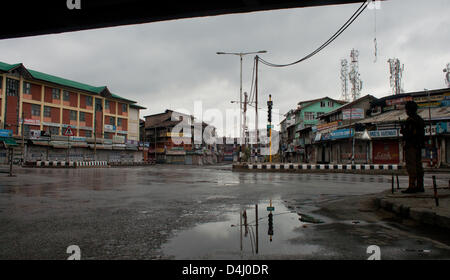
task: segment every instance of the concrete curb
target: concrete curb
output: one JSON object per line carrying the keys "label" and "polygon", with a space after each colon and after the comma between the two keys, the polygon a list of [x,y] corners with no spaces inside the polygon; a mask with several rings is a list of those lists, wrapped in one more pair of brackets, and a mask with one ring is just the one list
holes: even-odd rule
{"label": "concrete curb", "polygon": [[[438,212],[443,208],[436,208],[412,207],[406,205],[400,201],[395,201],[391,198],[379,197],[375,198],[375,202],[376,206],[383,209],[394,213],[401,217],[411,219],[418,222],[422,224],[439,227],[443,228],[450,229],[450,215],[445,215]],[[432,196],[424,196],[419,198],[433,199]],[[394,198],[397,199],[402,199],[400,198]]]}

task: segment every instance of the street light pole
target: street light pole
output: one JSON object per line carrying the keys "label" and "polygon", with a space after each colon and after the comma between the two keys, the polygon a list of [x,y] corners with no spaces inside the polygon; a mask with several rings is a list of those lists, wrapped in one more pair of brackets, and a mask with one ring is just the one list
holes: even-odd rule
{"label": "street light pole", "polygon": [[238,55],[240,58],[240,93],[239,97],[240,103],[240,115],[239,113],[240,130],[239,134],[240,138],[240,143],[242,146],[242,136],[245,135],[244,127],[242,123],[243,118],[242,93],[242,68],[243,56],[246,55],[250,54],[267,53],[266,49],[261,51],[253,52],[248,52],[242,53],[244,52],[234,53],[220,52],[216,52],[217,55],[225,54]]}

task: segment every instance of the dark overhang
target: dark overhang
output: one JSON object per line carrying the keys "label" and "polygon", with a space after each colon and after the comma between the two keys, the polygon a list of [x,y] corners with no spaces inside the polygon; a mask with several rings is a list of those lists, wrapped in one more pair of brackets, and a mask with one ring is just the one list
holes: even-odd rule
{"label": "dark overhang", "polygon": [[154,22],[187,18],[251,12],[277,9],[296,8],[366,2],[363,0],[243,0],[203,1],[194,0],[190,1],[160,1],[156,2],[145,0],[80,0],[81,9],[69,9],[67,2],[75,3],[78,1],[54,0],[45,1],[2,1],[2,21],[5,27],[0,30],[0,39],[40,35],[117,26],[122,25]]}

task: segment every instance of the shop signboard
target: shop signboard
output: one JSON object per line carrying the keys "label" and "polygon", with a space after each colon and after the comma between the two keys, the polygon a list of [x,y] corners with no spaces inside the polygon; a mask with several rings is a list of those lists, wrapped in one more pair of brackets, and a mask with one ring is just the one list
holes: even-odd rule
{"label": "shop signboard", "polygon": [[40,120],[28,119],[24,119],[24,122],[22,122],[26,125],[34,125],[39,126],[40,124]]}
{"label": "shop signboard", "polygon": [[12,137],[13,133],[12,130],[4,129],[0,129],[0,137]]}
{"label": "shop signboard", "polygon": [[339,123],[338,121],[335,121],[333,122],[321,124],[318,124],[316,128],[317,128],[317,131],[319,131],[332,128],[338,127]]}
{"label": "shop signboard", "polygon": [[418,103],[434,101],[437,101],[444,100],[444,95],[429,95],[431,96],[425,95],[427,96],[415,97],[414,100],[417,104]]}
{"label": "shop signboard", "polygon": [[389,106],[400,104],[404,104],[408,101],[412,101],[414,99],[410,96],[406,97],[398,98],[396,99],[386,100],[386,105]]}
{"label": "shop signboard", "polygon": [[376,164],[395,164],[399,163],[399,145],[397,140],[381,140],[379,141],[374,141],[373,144],[373,162]]}
{"label": "shop signboard", "polygon": [[354,130],[352,129],[340,129],[333,131],[330,135],[332,140],[337,139],[348,138],[353,136],[354,134]]}
{"label": "shop signboard", "polygon": [[450,132],[450,122],[440,122],[436,124],[436,131],[438,134],[447,133],[445,132]]}
{"label": "shop signboard", "polygon": [[30,130],[29,133],[29,139],[35,140],[39,139],[41,135],[41,131],[39,130]]}
{"label": "shop signboard", "polygon": [[115,132],[116,128],[116,127],[115,125],[111,125],[105,124],[104,127],[105,131],[110,132]]}
{"label": "shop signboard", "polygon": [[363,119],[364,117],[364,110],[361,108],[352,108],[350,109],[344,109],[342,110],[343,120],[358,119]]}
{"label": "shop signboard", "polygon": [[396,129],[390,129],[388,130],[379,130],[369,131],[369,136],[373,138],[394,137],[400,136],[398,134],[398,130]]}
{"label": "shop signboard", "polygon": [[321,133],[317,133],[315,136],[314,141],[316,142],[321,140]]}
{"label": "shop signboard", "polygon": [[448,100],[442,100],[440,105],[443,107],[447,107],[450,106],[450,100],[446,99]]}

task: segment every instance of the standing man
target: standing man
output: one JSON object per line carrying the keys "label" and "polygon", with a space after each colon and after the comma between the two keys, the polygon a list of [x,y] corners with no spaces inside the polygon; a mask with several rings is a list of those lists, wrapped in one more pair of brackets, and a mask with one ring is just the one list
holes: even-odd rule
{"label": "standing man", "polygon": [[405,105],[405,109],[408,116],[406,122],[402,124],[401,131],[403,135],[406,167],[409,177],[409,185],[407,189],[401,192],[404,193],[411,193],[424,192],[424,173],[422,165],[421,154],[422,148],[424,147],[425,137],[425,126],[424,121],[417,113],[417,104],[413,101],[408,101]]}

